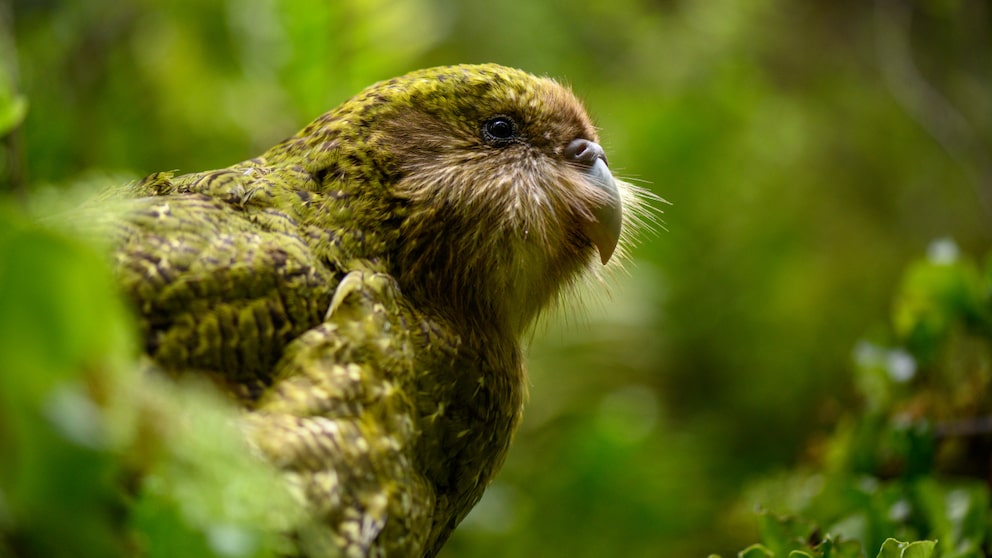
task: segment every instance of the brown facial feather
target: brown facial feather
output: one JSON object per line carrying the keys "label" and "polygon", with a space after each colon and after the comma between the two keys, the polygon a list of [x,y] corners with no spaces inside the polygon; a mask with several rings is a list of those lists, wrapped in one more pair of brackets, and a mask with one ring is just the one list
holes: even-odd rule
{"label": "brown facial feather", "polygon": [[[496,326],[512,337],[518,335],[557,292],[590,262],[594,249],[581,230],[593,218],[593,209],[607,202],[601,189],[591,186],[583,170],[562,156],[566,146],[575,139],[598,140],[593,127],[581,105],[567,89],[549,79],[508,82],[502,80],[480,81],[474,74],[466,83],[468,102],[434,105],[435,97],[413,95],[409,105],[383,123],[381,140],[385,150],[395,158],[399,176],[393,194],[408,204],[408,215],[401,227],[402,246],[397,259],[397,277],[414,298],[433,304],[453,320],[484,320],[486,328]],[[504,142],[487,141],[483,128],[488,120],[506,117],[514,127],[514,138]]]}

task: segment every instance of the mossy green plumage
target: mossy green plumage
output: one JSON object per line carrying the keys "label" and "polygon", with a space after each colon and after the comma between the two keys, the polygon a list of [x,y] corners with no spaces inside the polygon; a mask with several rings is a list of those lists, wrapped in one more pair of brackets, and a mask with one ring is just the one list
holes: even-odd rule
{"label": "mossy green plumage", "polygon": [[319,555],[333,548],[345,556],[433,556],[479,498],[503,462],[527,392],[519,338],[536,316],[596,262],[597,248],[606,260],[618,238],[601,223],[605,207],[619,215],[621,199],[633,199],[624,183],[590,179],[590,168],[605,169],[605,157],[589,156],[586,145],[599,149],[594,128],[574,95],[554,81],[496,65],[465,65],[423,70],[374,85],[258,157],[221,170],[179,176],[155,173],[120,194],[125,208],[113,225],[118,280],[141,316],[147,353],[167,374],[207,374],[245,408],[246,435],[263,456],[283,471],[322,528],[299,534],[300,553]]}

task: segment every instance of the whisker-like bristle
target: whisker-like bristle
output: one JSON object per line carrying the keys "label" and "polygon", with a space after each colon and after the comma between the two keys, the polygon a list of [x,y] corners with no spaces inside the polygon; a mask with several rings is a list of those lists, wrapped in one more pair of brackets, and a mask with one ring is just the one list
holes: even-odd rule
{"label": "whisker-like bristle", "polygon": [[[630,223],[630,227],[625,227],[623,232],[628,234],[627,241],[634,244],[640,241],[643,234],[654,236],[658,235],[658,230],[667,230],[661,216],[664,212],[659,205],[664,204],[671,205],[671,203],[647,188],[631,184],[625,176],[623,180],[619,179],[626,187],[622,189],[623,195],[624,212],[625,221]],[[625,239],[623,233],[621,239]]]}

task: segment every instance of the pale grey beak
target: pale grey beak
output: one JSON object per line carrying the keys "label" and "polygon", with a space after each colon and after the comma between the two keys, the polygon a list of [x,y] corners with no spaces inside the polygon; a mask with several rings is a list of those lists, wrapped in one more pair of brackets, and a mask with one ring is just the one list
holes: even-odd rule
{"label": "pale grey beak", "polygon": [[567,146],[564,153],[567,158],[585,167],[587,181],[602,192],[602,202],[592,209],[593,220],[584,227],[584,232],[599,252],[601,260],[604,265],[608,262],[618,244],[621,232],[623,216],[622,202],[616,182],[608,168],[605,153],[599,144],[585,139],[575,139]]}

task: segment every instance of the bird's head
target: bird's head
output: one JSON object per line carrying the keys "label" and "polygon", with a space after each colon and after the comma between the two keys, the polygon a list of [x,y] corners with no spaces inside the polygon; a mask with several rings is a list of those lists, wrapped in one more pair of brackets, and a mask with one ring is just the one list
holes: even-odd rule
{"label": "bird's head", "polygon": [[[423,70],[373,85],[351,101],[350,116],[335,115],[334,122],[349,118],[361,123],[363,151],[374,154],[373,161],[365,161],[389,177],[386,191],[402,212],[392,264],[403,291],[422,304],[432,305],[452,319],[466,319],[516,335],[584,271],[607,264],[624,243],[631,209],[639,204],[633,188],[612,176],[595,130],[580,101],[562,84],[513,69],[491,64],[453,66]],[[343,138],[336,134],[328,139],[340,147]]]}

